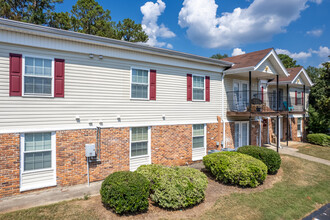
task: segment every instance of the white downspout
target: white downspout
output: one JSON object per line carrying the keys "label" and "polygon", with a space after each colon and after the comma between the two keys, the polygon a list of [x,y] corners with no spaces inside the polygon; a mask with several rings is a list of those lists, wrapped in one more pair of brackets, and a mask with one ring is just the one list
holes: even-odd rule
{"label": "white downspout", "polygon": [[262,125],[262,118],[260,115],[259,120],[259,145],[261,148],[261,142],[262,144],[261,140],[262,136],[261,138],[262,132],[261,133]]}
{"label": "white downspout", "polygon": [[224,89],[225,85],[224,80],[225,73],[223,73],[222,76],[222,114],[223,130],[223,148],[226,148],[226,140],[225,125],[225,121],[224,119],[225,115],[224,102],[225,98],[224,100],[225,94],[225,87]]}

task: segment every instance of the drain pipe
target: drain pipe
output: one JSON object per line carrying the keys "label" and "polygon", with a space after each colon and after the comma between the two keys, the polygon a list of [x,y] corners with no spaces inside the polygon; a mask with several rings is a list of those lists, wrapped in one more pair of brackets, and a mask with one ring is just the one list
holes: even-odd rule
{"label": "drain pipe", "polygon": [[261,133],[262,125],[262,118],[260,115],[259,120],[259,145],[261,148],[261,142],[262,144],[261,140],[262,136],[261,138],[262,132]]}
{"label": "drain pipe", "polygon": [[222,76],[222,85],[223,83],[222,90],[222,114],[223,130],[223,148],[226,148],[226,140],[225,125],[225,119],[224,121],[225,114],[224,103],[225,91],[225,87],[224,89],[225,85],[224,80],[225,73],[223,73]]}
{"label": "drain pipe", "polygon": [[88,186],[90,186],[90,182],[89,169],[89,157],[87,157],[87,174]]}

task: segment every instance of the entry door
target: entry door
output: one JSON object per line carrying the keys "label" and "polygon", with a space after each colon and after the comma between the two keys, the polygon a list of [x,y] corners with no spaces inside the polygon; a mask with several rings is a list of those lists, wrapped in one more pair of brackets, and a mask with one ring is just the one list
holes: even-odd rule
{"label": "entry door", "polygon": [[248,104],[248,83],[244,81],[234,81],[233,84],[233,89],[234,93],[233,96],[234,106],[242,106],[245,108]]}
{"label": "entry door", "polygon": [[248,122],[235,122],[235,139],[234,137],[235,143],[234,142],[235,148],[248,145],[249,141],[248,140]]}

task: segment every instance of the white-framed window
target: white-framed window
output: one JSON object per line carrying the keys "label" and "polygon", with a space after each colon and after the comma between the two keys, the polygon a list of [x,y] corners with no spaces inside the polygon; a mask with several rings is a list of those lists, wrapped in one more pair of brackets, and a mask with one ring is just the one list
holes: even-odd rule
{"label": "white-framed window", "polygon": [[302,136],[302,118],[297,118],[297,136],[300,137]]}
{"label": "white-framed window", "polygon": [[205,146],[205,125],[203,124],[197,124],[193,125],[193,149],[200,148],[204,148]]}
{"label": "white-framed window", "polygon": [[137,68],[131,68],[131,98],[134,99],[149,99],[149,70],[145,69]]}
{"label": "white-framed window", "polygon": [[205,76],[193,75],[193,86],[192,84],[193,90],[193,100],[196,101],[205,101]]}
{"label": "white-framed window", "polygon": [[53,69],[54,69],[53,58],[45,58],[25,55],[23,61],[23,75],[22,79],[23,81],[22,86],[23,84],[23,95],[42,96],[53,96],[53,79],[54,73]]}
{"label": "white-framed window", "polygon": [[131,129],[131,133],[130,156],[132,158],[134,157],[145,156],[149,155],[149,127],[134,127],[132,128]]}
{"label": "white-framed window", "polygon": [[297,92],[297,104],[300,105],[302,104],[302,92]]}
{"label": "white-framed window", "polygon": [[56,186],[56,136],[55,132],[39,132],[37,133],[27,133],[21,134],[20,140],[21,144],[20,157],[20,191],[24,191],[34,189],[52,186]]}
{"label": "white-framed window", "polygon": [[23,150],[23,172],[28,171],[46,169],[52,168],[52,136],[51,132],[46,132],[48,133],[26,133],[24,136],[24,146],[22,150]]}

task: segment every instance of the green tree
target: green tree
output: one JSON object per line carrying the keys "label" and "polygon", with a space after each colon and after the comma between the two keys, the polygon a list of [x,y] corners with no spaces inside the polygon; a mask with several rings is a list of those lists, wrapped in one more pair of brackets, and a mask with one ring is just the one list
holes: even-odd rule
{"label": "green tree", "polygon": [[299,66],[301,65],[297,65],[296,62],[298,62],[289,56],[285,54],[278,54],[278,56],[282,62],[285,68],[301,67]]}
{"label": "green tree", "polygon": [[27,22],[41,25],[46,24],[47,16],[47,11],[54,11],[56,3],[62,3],[64,0],[0,0],[0,17],[15,20]]}
{"label": "green tree", "polygon": [[69,12],[62,12],[56,13],[58,12],[52,12],[48,11],[48,20],[47,22],[50,27],[62,29],[67,30],[71,30],[72,28],[71,16]]}
{"label": "green tree", "polygon": [[308,66],[306,70],[307,73],[310,78],[311,78],[312,82],[316,82],[316,81],[319,77],[321,73],[321,72],[320,68],[317,68],[312,66]]}
{"label": "green tree", "polygon": [[132,20],[128,18],[127,18],[122,21],[123,22],[119,21],[118,23],[117,26],[117,34],[116,38],[119,39],[132,42],[145,42],[148,40],[148,36],[142,29],[142,28],[141,24],[137,24]]}
{"label": "green tree", "polygon": [[116,37],[115,33],[114,22],[111,21],[110,10],[104,10],[102,6],[98,4],[95,0],[78,0],[75,5],[74,4],[71,11],[72,15],[71,20],[74,31],[77,31],[83,33],[101,36],[104,37],[114,38]]}
{"label": "green tree", "polygon": [[317,133],[325,133],[329,132],[330,124],[330,116],[329,112],[330,106],[330,62],[322,63],[323,67],[324,68],[320,68],[320,76],[316,79],[315,84],[311,89],[309,99],[310,106],[309,107],[309,124],[308,128],[310,132]]}
{"label": "green tree", "polygon": [[226,58],[229,56],[227,54],[223,54],[223,55],[219,53],[212,55],[211,58],[217,59],[221,59]]}

